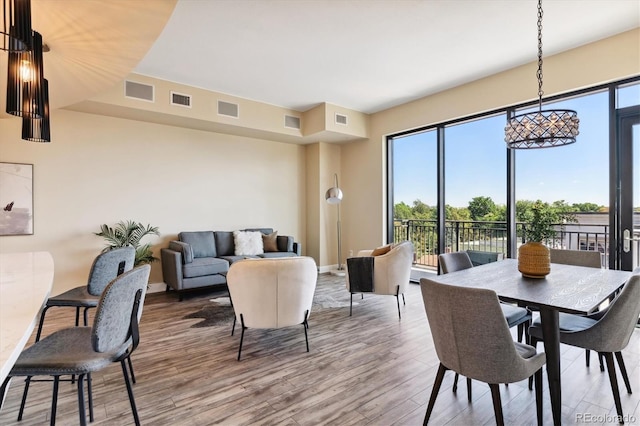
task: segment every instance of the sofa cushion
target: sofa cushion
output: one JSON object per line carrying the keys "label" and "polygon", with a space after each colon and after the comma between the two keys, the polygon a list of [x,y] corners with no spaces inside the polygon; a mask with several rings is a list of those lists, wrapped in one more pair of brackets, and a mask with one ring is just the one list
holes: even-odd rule
{"label": "sofa cushion", "polygon": [[264,234],[270,234],[274,232],[273,228],[249,228],[241,230],[244,231],[248,231],[253,232],[258,231]]}
{"label": "sofa cushion", "polygon": [[260,258],[259,256],[239,255],[240,256],[233,255],[231,256],[223,256],[219,258],[226,260],[229,264],[231,264],[237,261],[245,259],[251,259],[256,258],[256,259]]}
{"label": "sofa cushion", "polygon": [[169,244],[169,249],[182,253],[182,263],[184,264],[193,262],[194,257],[193,250],[191,245],[180,241],[172,240]]}
{"label": "sofa cushion", "polygon": [[264,252],[277,252],[278,250],[277,239],[277,231],[272,232],[274,233],[267,234],[263,234],[262,236],[263,242]]}
{"label": "sofa cushion", "polygon": [[233,232],[229,231],[214,231],[215,238],[215,242],[217,254],[218,257],[233,256],[235,252]]}
{"label": "sofa cushion", "polygon": [[389,252],[392,248],[392,244],[388,244],[377,248],[372,251],[371,256],[378,256],[383,255]]}
{"label": "sofa cushion", "polygon": [[293,252],[293,246],[294,240],[292,236],[282,236],[278,235],[277,240],[278,251],[287,252]]}
{"label": "sofa cushion", "polygon": [[233,234],[234,235],[235,255],[258,255],[264,253],[262,234],[260,231],[234,231]]}
{"label": "sofa cushion", "polygon": [[183,242],[192,245],[193,255],[194,258],[211,257],[216,257],[217,255],[213,231],[198,231],[196,232],[183,232],[179,233],[179,239]]}
{"label": "sofa cushion", "polygon": [[259,256],[263,258],[273,258],[290,257],[297,256],[297,254],[290,252],[282,252],[278,251],[276,252],[266,252],[260,255]]}
{"label": "sofa cushion", "polygon": [[194,258],[193,262],[183,266],[183,275],[185,278],[189,278],[215,274],[226,273],[229,267],[229,263],[223,259],[211,257],[203,257],[201,258]]}

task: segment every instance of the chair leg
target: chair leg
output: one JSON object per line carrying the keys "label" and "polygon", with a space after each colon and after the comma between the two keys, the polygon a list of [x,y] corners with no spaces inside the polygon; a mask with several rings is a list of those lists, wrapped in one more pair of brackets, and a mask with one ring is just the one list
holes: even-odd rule
{"label": "chair leg", "polygon": [[398,312],[399,316],[399,320],[401,320],[400,304],[399,301],[399,293],[400,287],[398,286],[396,286],[396,296]]}
{"label": "chair leg", "polygon": [[587,349],[585,351],[585,359],[586,367],[589,367],[590,365],[590,351],[591,350]]}
{"label": "chair leg", "polygon": [[302,324],[304,328],[306,345],[307,352],[309,352],[309,345],[307,327],[308,329],[307,317],[308,319],[309,310],[306,310],[305,313],[304,320]]}
{"label": "chair leg", "polygon": [[131,359],[131,355],[127,356],[128,365],[131,378],[133,384],[136,384],[136,380]]}
{"label": "chair leg", "polygon": [[499,386],[498,384],[489,384],[491,391],[494,409],[495,418],[497,426],[504,426],[503,412],[502,411],[501,400]]}
{"label": "chair leg", "polygon": [[468,402],[470,403],[472,400],[472,381],[471,379],[467,377],[467,392]]}
{"label": "chair leg", "polygon": [[403,302],[403,306],[404,304],[406,307],[406,302],[404,293],[402,293]]}
{"label": "chair leg", "polygon": [[[537,344],[538,340],[534,337],[533,336],[529,336],[530,343],[529,344],[535,348],[537,349]],[[533,377],[529,377],[528,382],[528,386],[529,390],[532,390],[533,388]]]}
{"label": "chair leg", "polygon": [[616,352],[615,354],[620,370],[622,374],[623,378],[627,391],[628,394],[632,394],[632,391],[626,368],[624,362],[621,352]]}
{"label": "chair leg", "polygon": [[240,361],[241,356],[241,352],[243,343],[244,333],[246,328],[244,324],[243,315],[244,314],[240,314],[241,326],[241,336],[238,354],[237,360]]}
{"label": "chair leg", "polygon": [[456,371],[454,378],[453,388],[452,389],[453,393],[456,393],[457,391],[459,375]]}
{"label": "chair leg", "polygon": [[83,312],[83,316],[84,326],[88,326],[88,312],[89,308],[87,307],[85,307]]}
{"label": "chair leg", "polygon": [[86,377],[87,387],[88,398],[89,410],[89,416],[90,422],[93,422],[94,420],[93,399],[92,396],[92,380],[91,375],[89,372]]}
{"label": "chair leg", "polygon": [[84,401],[84,374],[78,375],[77,386],[78,408],[80,425],[85,426],[86,424],[85,402]]}
{"label": "chair leg", "polygon": [[522,342],[522,338],[524,333],[524,323],[521,323],[517,325],[517,340],[520,344]]}
{"label": "chair leg", "polygon": [[353,293],[350,293],[350,315],[348,316],[352,316],[352,312],[353,298]]}
{"label": "chair leg", "polygon": [[[55,425],[56,413],[57,409],[58,387],[59,389],[59,376],[54,376],[53,393],[51,410],[51,414],[50,423],[52,426]],[[82,423],[82,418],[81,420],[81,425]]]}
{"label": "chair leg", "polygon": [[598,353],[599,362],[600,366],[600,371],[602,372],[606,371],[605,370],[603,359],[603,355],[600,353]]}
{"label": "chair leg", "polygon": [[534,375],[535,380],[536,396],[536,402],[537,422],[538,426],[542,426],[543,417],[542,408],[542,394],[543,390],[542,377],[542,367]]}
{"label": "chair leg", "polygon": [[431,414],[433,410],[434,405],[446,371],[448,369],[440,362],[439,367],[432,390],[427,409],[425,417],[422,425],[427,425]]}
{"label": "chair leg", "polygon": [[81,307],[76,307],[75,318],[75,326],[77,327],[79,326],[80,308]]}
{"label": "chair leg", "polygon": [[620,423],[623,423],[623,415],[618,385],[615,369],[614,357],[612,353],[604,353],[603,355],[605,359],[609,376],[611,386],[612,390],[617,413],[618,414]]}
{"label": "chair leg", "polygon": [[23,391],[23,395],[22,397],[17,420],[20,421],[22,420],[27,398],[29,388],[31,379],[31,376],[27,376],[25,380],[25,386]]}
{"label": "chair leg", "polygon": [[136,426],[140,426],[140,422],[135,401],[131,384],[125,361],[121,359],[121,365],[129,399],[134,419]]}
{"label": "chair leg", "polygon": [[8,387],[9,383],[11,379],[11,376],[7,376],[3,381],[2,385],[0,387],[0,410],[1,410],[4,403],[4,399],[6,395],[6,391]]}
{"label": "chair leg", "polygon": [[37,334],[35,340],[37,342],[40,340],[41,334],[45,316],[46,313],[49,308],[49,306],[45,306],[40,316],[40,320],[39,322]]}

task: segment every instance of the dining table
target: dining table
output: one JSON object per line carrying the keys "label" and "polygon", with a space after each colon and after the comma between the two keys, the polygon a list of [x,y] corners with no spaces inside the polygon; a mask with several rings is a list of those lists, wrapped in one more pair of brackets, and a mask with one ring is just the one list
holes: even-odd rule
{"label": "dining table", "polygon": [[[51,254],[47,252],[21,252],[19,253],[0,253],[0,384],[7,377],[12,367],[29,339],[52,288],[54,272],[54,263]],[[4,397],[0,394],[0,401]]]}
{"label": "dining table", "polygon": [[550,398],[554,424],[561,425],[561,383],[559,325],[559,313],[586,315],[597,311],[600,305],[614,295],[625,283],[632,272],[562,264],[551,264],[550,273],[543,278],[531,278],[523,276],[518,269],[518,262],[515,258],[503,260],[437,276],[429,279],[444,284],[494,290],[500,300],[532,308],[539,311],[543,336]]}

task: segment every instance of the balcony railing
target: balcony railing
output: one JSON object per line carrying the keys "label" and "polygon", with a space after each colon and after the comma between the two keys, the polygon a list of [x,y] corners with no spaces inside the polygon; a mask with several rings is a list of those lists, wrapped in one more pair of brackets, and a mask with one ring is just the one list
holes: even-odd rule
{"label": "balcony railing", "polygon": [[[454,252],[465,250],[476,250],[503,253],[506,258],[507,246],[507,231],[505,222],[463,221],[445,221],[445,251]],[[550,247],[566,249],[599,251],[603,256],[604,265],[608,264],[609,224],[588,224],[570,223],[563,226],[558,224],[556,237],[545,242]],[[416,265],[427,267],[437,267],[437,249],[438,245],[437,224],[435,220],[412,220],[394,220],[394,242],[408,240],[413,243],[416,255]],[[523,229],[528,223],[516,222],[517,247],[524,243]],[[640,264],[640,245],[636,241],[634,265]]]}

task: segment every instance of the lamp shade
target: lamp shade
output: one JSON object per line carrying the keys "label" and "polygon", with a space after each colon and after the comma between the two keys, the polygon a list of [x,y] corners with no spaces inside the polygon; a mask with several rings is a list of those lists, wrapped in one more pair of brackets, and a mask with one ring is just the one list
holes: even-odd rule
{"label": "lamp shade", "polygon": [[2,0],[2,12],[3,16],[2,25],[0,32],[2,36],[2,42],[0,45],[1,50],[12,52],[27,51],[31,46],[32,31],[31,22],[31,0]]}
{"label": "lamp shade", "polygon": [[44,115],[43,66],[42,43],[42,37],[37,31],[32,32],[33,45],[30,51],[22,52],[10,52],[8,59],[6,112],[13,115],[34,118],[42,118]]}
{"label": "lamp shade", "polygon": [[327,190],[325,196],[326,201],[330,204],[339,204],[343,198],[343,194],[340,188],[336,187],[332,187]]}
{"label": "lamp shade", "polygon": [[49,106],[48,83],[48,79],[43,79],[43,87],[44,113],[42,118],[37,118],[23,117],[22,130],[22,139],[34,142],[51,142],[50,131]]}

